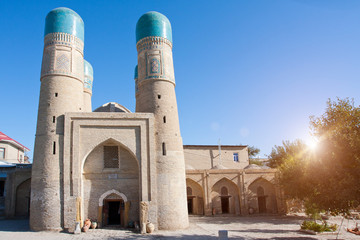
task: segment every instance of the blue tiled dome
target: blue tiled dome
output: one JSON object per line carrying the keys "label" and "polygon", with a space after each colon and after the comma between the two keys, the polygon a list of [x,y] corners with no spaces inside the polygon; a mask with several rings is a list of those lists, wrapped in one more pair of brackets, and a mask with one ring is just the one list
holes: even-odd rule
{"label": "blue tiled dome", "polygon": [[71,34],[77,37],[83,41],[84,41],[84,23],[81,17],[74,11],[68,8],[62,7],[58,8],[56,8],[49,12],[47,16],[46,15],[45,28],[45,36],[50,33],[54,33],[59,32]]}
{"label": "blue tiled dome", "polygon": [[167,18],[167,17],[160,13],[153,11],[151,11],[141,16],[136,25],[136,42],[137,42],[143,38],[151,36],[156,36],[163,37],[167,39],[171,42],[172,42],[172,33],[170,21]]}

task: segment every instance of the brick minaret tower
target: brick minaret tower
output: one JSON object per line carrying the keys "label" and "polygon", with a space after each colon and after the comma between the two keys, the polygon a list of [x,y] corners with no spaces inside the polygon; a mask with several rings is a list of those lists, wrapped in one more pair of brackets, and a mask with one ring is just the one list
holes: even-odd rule
{"label": "brick minaret tower", "polygon": [[84,62],[83,58],[84,38],[84,23],[80,16],[75,12],[67,8],[57,8],[49,12],[46,18],[43,56],[41,74],[41,83],[37,125],[32,172],[30,225],[32,230],[61,230],[63,223],[63,189],[62,185],[63,149],[64,127],[64,112],[80,112],[84,110],[84,106],[83,102],[84,96]]}
{"label": "brick minaret tower", "polygon": [[163,15],[157,12],[148,12],[139,19],[136,26],[136,45],[138,53],[138,72],[136,82],[137,87],[136,100],[136,112],[143,112],[154,113],[155,120],[156,160],[157,172],[156,176],[157,188],[157,205],[158,229],[179,229],[188,227],[188,218],[187,207],[185,167],[182,141],[179,124],[177,104],[175,92],[175,83],[172,52],[172,32],[169,20]]}

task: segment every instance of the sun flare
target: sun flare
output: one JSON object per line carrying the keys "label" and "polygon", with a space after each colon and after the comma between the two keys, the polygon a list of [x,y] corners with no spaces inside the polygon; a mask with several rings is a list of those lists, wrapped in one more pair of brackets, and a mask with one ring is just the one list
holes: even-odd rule
{"label": "sun flare", "polygon": [[306,142],[307,145],[310,149],[315,150],[317,148],[318,142],[316,138],[312,137],[310,137]]}

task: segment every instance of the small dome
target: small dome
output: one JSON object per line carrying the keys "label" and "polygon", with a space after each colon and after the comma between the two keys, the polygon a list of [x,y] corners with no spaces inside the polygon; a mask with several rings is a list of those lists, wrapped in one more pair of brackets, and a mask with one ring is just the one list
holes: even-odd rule
{"label": "small dome", "polygon": [[261,167],[255,164],[251,164],[247,166],[243,169],[263,169]]}
{"label": "small dome", "polygon": [[136,65],[134,75],[134,79],[137,79],[138,77],[138,65]]}
{"label": "small dome", "polygon": [[93,111],[96,112],[110,112],[127,113],[131,113],[131,111],[125,107],[115,102],[111,102],[104,104]]}
{"label": "small dome", "polygon": [[137,42],[143,38],[151,36],[156,36],[163,37],[167,39],[171,42],[172,42],[172,33],[170,21],[167,18],[167,17],[160,13],[153,11],[151,11],[141,16],[136,25],[136,42]]}
{"label": "small dome", "polygon": [[47,16],[46,15],[45,26],[45,36],[50,33],[54,33],[58,32],[67,33],[75,36],[84,41],[84,23],[81,17],[74,11],[68,8],[62,7],[58,8],[56,8],[49,12]]}

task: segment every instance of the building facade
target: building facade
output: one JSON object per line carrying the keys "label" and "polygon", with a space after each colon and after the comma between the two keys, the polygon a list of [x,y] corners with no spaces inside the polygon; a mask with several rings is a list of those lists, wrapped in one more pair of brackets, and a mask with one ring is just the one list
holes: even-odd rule
{"label": "building facade", "polygon": [[188,207],[188,213],[196,215],[213,215],[230,214],[237,215],[260,214],[276,214],[285,212],[284,200],[277,179],[277,171],[269,168],[265,166],[261,167],[249,163],[248,152],[247,146],[231,145],[220,146],[212,145],[184,145],[184,151],[186,166],[187,199]]}
{"label": "building facade", "polygon": [[20,143],[0,131],[0,216],[12,217],[19,216],[28,216],[29,212],[30,187],[31,169],[31,165],[28,160],[28,158],[25,154],[30,150]]}
{"label": "building facade", "polygon": [[[84,22],[78,14],[67,8],[58,8],[51,11],[46,17],[39,105],[31,184],[30,225],[32,230],[61,230],[74,231],[77,222],[81,223],[87,218],[97,221],[100,227],[108,225],[119,225],[125,227],[131,222],[140,222],[142,232],[147,221],[153,222],[156,229],[182,229],[188,227],[188,214],[244,214],[247,208],[262,200],[246,198],[244,191],[250,190],[264,198],[269,195],[271,199],[279,192],[274,186],[275,172],[272,170],[243,170],[248,165],[247,146],[236,147],[236,154],[223,152],[224,159],[230,156],[238,161],[230,163],[217,159],[216,152],[212,147],[183,146],[179,124],[175,87],[175,79],[172,54],[172,30],[169,20],[163,15],[157,12],[149,12],[140,17],[136,26],[136,44],[138,60],[135,70],[135,80],[136,112],[132,113],[126,108],[116,103],[107,103],[92,112],[91,98],[94,71],[90,63],[84,60]],[[277,200],[268,200],[261,212],[277,212]],[[210,156],[202,158],[193,157],[204,152]],[[222,148],[232,152],[232,146]]]}

